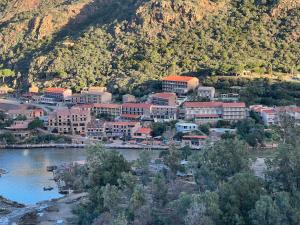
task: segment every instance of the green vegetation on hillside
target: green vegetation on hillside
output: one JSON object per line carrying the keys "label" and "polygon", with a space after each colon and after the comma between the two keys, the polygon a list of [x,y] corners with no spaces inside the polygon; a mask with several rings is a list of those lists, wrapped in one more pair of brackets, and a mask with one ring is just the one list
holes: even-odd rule
{"label": "green vegetation on hillside", "polygon": [[[131,0],[124,1],[116,0],[105,2],[98,0],[86,6],[95,8],[86,20],[78,24],[70,24],[47,38],[37,40],[33,35],[20,34],[17,44],[11,46],[1,43],[0,62],[6,66],[21,72],[23,79],[43,85],[51,85],[70,86],[76,89],[92,84],[108,84],[111,89],[116,88],[133,90],[136,85],[141,84],[149,80],[155,80],[169,73],[218,74],[234,74],[246,70],[262,73],[275,71],[292,73],[300,70],[299,55],[300,49],[299,38],[300,16],[299,4],[276,13],[275,8],[279,5],[289,4],[282,1],[264,1],[247,0],[231,1],[222,7],[218,5],[225,1],[210,1],[217,10],[207,12],[202,19],[194,19],[199,12],[190,7],[200,3],[183,0],[172,1],[172,6],[168,7],[168,1],[153,1]],[[1,32],[10,32],[10,25],[34,17],[29,11],[16,17],[6,25],[0,27]],[[177,15],[174,20],[166,20],[173,15]],[[184,11],[185,7],[190,10],[190,14]]]}

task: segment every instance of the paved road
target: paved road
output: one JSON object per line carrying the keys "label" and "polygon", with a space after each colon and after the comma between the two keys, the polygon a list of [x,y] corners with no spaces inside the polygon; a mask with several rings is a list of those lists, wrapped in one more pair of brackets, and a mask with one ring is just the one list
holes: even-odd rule
{"label": "paved road", "polygon": [[28,105],[37,107],[41,108],[48,113],[56,109],[56,106],[53,106],[31,102],[23,104],[21,103],[23,102],[17,99],[9,98],[11,99],[0,99],[0,108],[2,104],[2,108],[7,109],[9,109],[24,105]]}

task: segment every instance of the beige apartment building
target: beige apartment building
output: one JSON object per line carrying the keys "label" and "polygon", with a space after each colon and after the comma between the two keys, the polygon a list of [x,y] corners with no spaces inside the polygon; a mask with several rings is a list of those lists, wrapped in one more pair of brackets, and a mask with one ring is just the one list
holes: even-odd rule
{"label": "beige apartment building", "polygon": [[72,94],[72,90],[63,88],[47,88],[44,90],[44,94],[43,98],[47,99],[51,99],[58,102],[64,101],[70,98],[71,98]]}
{"label": "beige apartment building", "polygon": [[234,103],[212,102],[185,102],[183,105],[183,110],[185,117],[185,119],[189,120],[194,119],[198,124],[205,123],[214,123],[218,121],[219,120],[224,120],[235,121],[240,120],[246,118],[246,107],[245,103],[242,102]]}
{"label": "beige apartment building", "polygon": [[121,105],[119,104],[107,104],[101,103],[103,104],[93,104],[92,108],[92,112],[95,116],[100,115],[109,115],[115,117],[117,117],[121,115]]}
{"label": "beige apartment building", "polygon": [[71,102],[74,104],[86,104],[103,103],[110,103],[112,100],[112,94],[108,92],[96,91],[91,91],[90,89],[90,91],[79,93],[81,94],[73,94],[71,98]]}
{"label": "beige apartment building", "polygon": [[177,106],[161,105],[152,105],[151,110],[151,118],[156,122],[166,122],[174,120],[177,120]]}
{"label": "beige apartment building", "polygon": [[146,103],[125,103],[123,104],[122,105],[122,114],[130,114],[137,115],[146,116],[150,117],[151,106],[153,105]]}
{"label": "beige apartment building", "polygon": [[150,96],[150,100],[152,104],[157,105],[166,105],[175,106],[177,102],[177,98],[176,93],[167,92],[164,92],[160,93],[156,93]]}
{"label": "beige apartment building", "polygon": [[48,117],[48,130],[52,132],[56,132],[62,134],[82,135],[82,136],[86,135],[87,129],[87,125],[91,120],[91,118],[90,111],[81,109],[81,108],[74,107],[70,109],[66,108],[62,108],[58,109],[53,112],[50,113]]}
{"label": "beige apartment building", "polygon": [[195,77],[185,76],[172,76],[174,75],[166,77],[162,81],[162,88],[164,92],[173,92],[179,95],[184,95],[191,91],[195,90],[199,85],[199,79]]}

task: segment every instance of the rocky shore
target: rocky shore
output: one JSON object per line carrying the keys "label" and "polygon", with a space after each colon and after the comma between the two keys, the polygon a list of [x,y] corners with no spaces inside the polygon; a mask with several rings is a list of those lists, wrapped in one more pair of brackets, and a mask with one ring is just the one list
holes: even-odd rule
{"label": "rocky shore", "polygon": [[72,211],[74,207],[82,201],[84,201],[87,194],[85,193],[81,193],[77,194],[73,194],[67,195],[61,198],[47,201],[44,201],[32,206],[26,206],[13,201],[11,201],[0,196],[0,225],[7,225],[11,224],[26,225],[30,224],[41,225],[66,224],[76,224],[76,218]]}

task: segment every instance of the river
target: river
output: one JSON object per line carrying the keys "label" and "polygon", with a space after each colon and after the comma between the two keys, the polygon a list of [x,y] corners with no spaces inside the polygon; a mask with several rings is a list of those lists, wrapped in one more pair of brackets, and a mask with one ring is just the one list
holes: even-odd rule
{"label": "river", "polygon": [[[75,161],[86,159],[86,151],[83,149],[31,149],[29,150],[0,150],[0,168],[8,171],[8,173],[0,177],[0,195],[8,199],[16,201],[27,205],[31,205],[44,200],[61,197],[61,196],[58,192],[55,182],[51,180],[53,174],[46,171],[46,167],[50,165],[58,165]],[[140,150],[119,150],[124,156],[129,161],[137,159]],[[54,187],[53,191],[43,191],[43,187],[48,186]],[[153,152],[153,156],[157,155],[159,152]]]}

